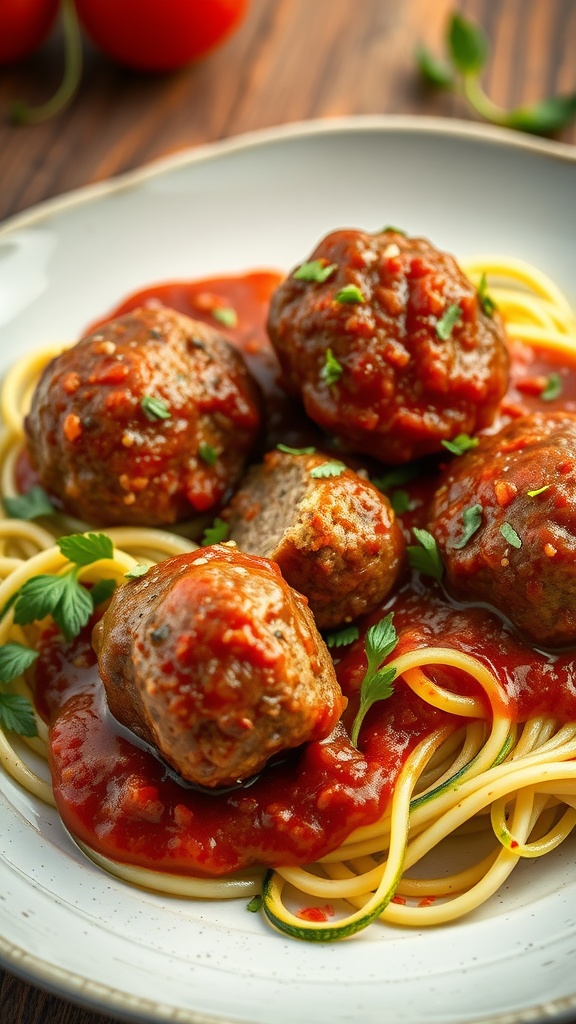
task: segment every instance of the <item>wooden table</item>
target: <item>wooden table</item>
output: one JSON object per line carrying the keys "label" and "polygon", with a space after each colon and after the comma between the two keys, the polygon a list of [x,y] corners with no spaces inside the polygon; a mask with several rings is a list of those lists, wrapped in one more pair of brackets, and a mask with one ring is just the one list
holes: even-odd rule
{"label": "wooden table", "polygon": [[[57,118],[33,127],[13,127],[4,117],[0,125],[0,220],[51,196],[114,175],[181,148],[280,123],[341,115],[392,112],[465,118],[474,117],[462,98],[428,89],[419,81],[413,54],[419,41],[440,55],[448,16],[453,8],[483,26],[491,42],[491,54],[483,81],[493,100],[507,107],[530,102],[551,94],[576,92],[576,0],[301,0],[252,0],[250,14],[238,32],[211,56],[170,77],[149,77],[122,71],[100,57],[93,48],[86,46],[83,82],[74,103]],[[50,996],[6,973],[0,974],[0,1021],[4,1024],[109,1024],[110,1018]],[[57,85],[61,68],[61,38],[58,31],[34,58],[0,72],[0,110],[18,97],[41,103]],[[576,144],[576,123],[559,134],[563,141]]]}

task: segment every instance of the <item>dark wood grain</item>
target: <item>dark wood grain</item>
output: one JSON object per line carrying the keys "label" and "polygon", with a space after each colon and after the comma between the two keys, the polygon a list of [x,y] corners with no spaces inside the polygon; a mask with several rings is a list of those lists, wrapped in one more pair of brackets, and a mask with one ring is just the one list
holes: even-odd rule
{"label": "dark wood grain", "polygon": [[[420,42],[441,54],[448,15],[455,8],[484,27],[492,48],[483,81],[492,99],[505,107],[532,102],[552,94],[576,92],[576,0],[337,0],[252,0],[251,12],[238,32],[210,56],[175,75],[156,77],[129,73],[113,66],[87,44],[83,79],[78,95],[67,110],[49,122],[31,127],[16,127],[5,116],[10,103],[20,97],[39,104],[56,88],[61,70],[61,37],[58,31],[34,58],[0,72],[0,220],[47,198],[127,170],[181,148],[272,125],[348,114],[401,113],[473,118],[463,99],[425,88],[416,74],[414,52]],[[6,973],[0,974],[0,1024],[109,1024],[111,1019],[48,995]],[[576,124],[561,133],[561,140],[576,144]]]}

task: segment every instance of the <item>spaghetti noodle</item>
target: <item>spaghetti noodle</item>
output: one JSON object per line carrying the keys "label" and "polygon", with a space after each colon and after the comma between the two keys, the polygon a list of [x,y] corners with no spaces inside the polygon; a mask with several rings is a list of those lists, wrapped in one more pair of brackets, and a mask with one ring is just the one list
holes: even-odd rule
{"label": "spaghetti noodle", "polygon": [[[181,871],[157,870],[108,855],[76,836],[80,848],[100,866],[131,884],[184,896],[221,899],[261,894],[264,912],[271,925],[294,937],[323,941],[347,937],[377,919],[398,925],[419,927],[449,922],[470,912],[494,894],[522,858],[537,858],[556,848],[576,826],[576,718],[558,717],[553,707],[531,709],[522,716],[502,679],[482,655],[441,644],[403,648],[387,665],[396,677],[395,699],[407,692],[439,715],[433,726],[412,744],[393,786],[391,798],[376,819],[353,829],[340,845],[321,856],[312,867],[278,865],[266,872],[252,868],[224,877],[194,877]],[[511,343],[537,347],[538,352],[576,356],[576,322],[565,297],[544,274],[520,261],[489,256],[466,261],[461,265],[478,288],[486,285],[504,320]],[[25,583],[41,574],[61,575],[70,571],[70,563],[55,541],[64,534],[89,532],[92,527],[62,513],[41,517],[41,524],[5,517],[0,523],[0,645],[15,643],[35,648],[46,622],[18,626],[14,621],[14,599]],[[18,468],[24,444],[23,421],[38,375],[57,350],[47,349],[23,358],[7,373],[0,397],[3,434],[0,443],[0,484],[3,499],[17,498],[23,487]],[[104,531],[114,546],[112,555],[77,568],[78,582],[89,587],[105,579],[122,585],[127,573],[196,547],[188,538],[172,531],[120,526]],[[474,864],[438,877],[426,875],[425,857],[456,832],[469,828],[492,837],[491,850]],[[30,769],[11,733],[0,733],[0,759],[5,770],[36,798],[54,804],[51,786]],[[48,730],[44,719],[36,712],[37,736],[24,738],[34,752],[48,756]],[[14,693],[35,700],[24,673],[11,684]]]}

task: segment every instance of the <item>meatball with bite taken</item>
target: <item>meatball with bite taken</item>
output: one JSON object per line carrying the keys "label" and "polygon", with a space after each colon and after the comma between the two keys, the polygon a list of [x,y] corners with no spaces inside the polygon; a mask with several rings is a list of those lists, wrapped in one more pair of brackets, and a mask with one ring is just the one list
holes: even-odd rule
{"label": "meatball with bite taken", "polygon": [[164,760],[186,780],[209,787],[230,786],[260,771],[274,754],[329,735],[347,704],[341,693],[330,656],[304,599],[289,587],[273,562],[239,552],[233,545],[216,545],[165,560],[138,578],[117,589],[108,608],[94,632],[93,640],[110,710],[119,721],[156,748]]}
{"label": "meatball with bite taken", "polygon": [[[222,517],[230,524],[230,536],[241,549],[270,558],[277,563],[289,584],[307,597],[319,629],[335,627],[370,611],[384,599],[397,579],[402,566],[405,547],[404,537],[388,499],[370,482],[342,464],[314,451],[297,454],[275,450],[267,454],[263,464],[250,468]],[[335,475],[323,475],[331,467],[335,467]]]}
{"label": "meatball with bite taken", "polygon": [[508,353],[503,326],[497,311],[487,314],[478,293],[451,256],[439,251],[423,238],[409,238],[394,229],[372,234],[357,230],[337,230],[323,239],[306,263],[297,267],[273,294],[268,323],[269,334],[280,361],[286,388],[301,397],[308,416],[348,450],[368,454],[388,464],[399,464],[442,450],[442,442],[463,433],[473,434],[491,424],[508,384]]}
{"label": "meatball with bite taken", "polygon": [[241,475],[248,455],[261,431],[261,396],[239,352],[214,330],[166,307],[137,309],[102,326],[50,362],[42,374],[24,424],[31,460],[44,487],[66,511],[93,525],[169,525],[218,506]]}
{"label": "meatball with bite taken", "polygon": [[576,646],[576,415],[560,412],[548,414],[535,413],[512,422],[498,433],[481,437],[476,448],[453,460],[445,472],[430,508],[429,529],[437,541],[445,568],[447,588],[452,595],[464,601],[485,602],[500,611],[532,644],[550,649]]}

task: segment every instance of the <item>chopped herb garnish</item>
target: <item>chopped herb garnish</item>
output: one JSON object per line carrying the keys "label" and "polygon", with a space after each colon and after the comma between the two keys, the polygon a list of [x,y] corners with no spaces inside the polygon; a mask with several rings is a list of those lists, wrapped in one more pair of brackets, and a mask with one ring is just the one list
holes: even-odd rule
{"label": "chopped herb garnish", "polygon": [[206,443],[199,444],[198,453],[200,459],[208,465],[211,466],[215,465],[218,459],[218,454],[215,448],[211,445]]}
{"label": "chopped herb garnish", "polygon": [[345,304],[349,304],[364,303],[366,300],[361,290],[354,284],[347,285],[338,292],[335,297],[335,301]]}
{"label": "chopped herb garnish", "polygon": [[261,909],[262,901],[262,895],[257,894],[249,901],[246,907],[247,910],[252,913],[257,913]]}
{"label": "chopped herb garnish", "polygon": [[398,515],[408,511],[410,507],[410,495],[405,489],[395,489],[390,493],[389,498],[390,502],[395,513]]}
{"label": "chopped herb garnish", "polygon": [[446,310],[441,318],[436,322],[436,334],[441,340],[446,341],[451,335],[455,325],[461,317],[462,313],[461,307],[455,304],[451,304]]}
{"label": "chopped herb garnish", "polygon": [[0,726],[4,729],[15,732],[19,735],[31,737],[38,734],[37,726],[32,706],[29,700],[22,696],[11,693],[0,693]]}
{"label": "chopped herb garnish", "polygon": [[505,522],[500,528],[500,532],[504,539],[514,548],[519,550],[522,546],[522,541],[518,534],[508,522]]}
{"label": "chopped herb garnish", "polygon": [[344,472],[346,468],[345,464],[338,460],[330,460],[322,464],[313,468],[310,472],[310,476],[317,479],[336,477],[340,476]]}
{"label": "chopped herb garnish", "polygon": [[476,447],[479,442],[478,438],[472,437],[466,433],[462,433],[450,440],[442,440],[442,445],[454,455],[459,456]]}
{"label": "chopped herb garnish", "polygon": [[149,395],[144,395],[140,402],[141,407],[147,419],[151,421],[162,420],[170,418],[171,414],[165,401],[157,397]]}
{"label": "chopped herb garnish", "polygon": [[336,631],[325,635],[325,642],[329,648],[337,648],[351,644],[358,639],[359,633],[358,628],[354,625],[347,625]]}
{"label": "chopped herb garnish", "polygon": [[560,396],[563,388],[562,379],[559,373],[551,373],[547,379],[546,385],[540,395],[541,399],[545,401],[550,401],[554,400]]}
{"label": "chopped herb garnish", "polygon": [[88,533],[84,534],[75,534],[62,537],[56,541],[63,555],[70,561],[80,566],[85,566],[101,559],[109,559],[113,557],[114,548],[112,540],[104,533]]}
{"label": "chopped herb garnish", "polygon": [[24,494],[12,497],[5,497],[2,500],[6,513],[9,518],[16,518],[24,520],[32,520],[41,516],[53,514],[55,510],[45,490],[37,484]]}
{"label": "chopped herb garnish", "polygon": [[395,487],[400,486],[417,478],[421,473],[421,469],[417,463],[412,463],[397,467],[387,472],[382,477],[373,478],[371,482],[382,492],[386,493]]}
{"label": "chopped herb garnish", "polygon": [[212,525],[204,530],[201,546],[209,546],[223,542],[228,539],[230,528],[228,523],[218,517],[214,521]]}
{"label": "chopped herb garnish", "polygon": [[235,328],[238,323],[238,316],[236,310],[231,307],[215,307],[211,312],[212,317],[219,323],[228,328]]}
{"label": "chopped herb garnish", "polygon": [[494,301],[487,291],[487,281],[486,274],[483,272],[480,279],[477,290],[480,303],[484,313],[488,316],[492,317],[497,307]]}
{"label": "chopped herb garnish", "polygon": [[316,453],[316,448],[312,446],[300,448],[291,447],[282,443],[278,443],[276,447],[280,451],[284,453],[296,456],[309,455]]}
{"label": "chopped herb garnish", "polygon": [[389,232],[401,235],[406,237],[406,231],[395,226],[391,225],[387,225],[381,229],[380,233],[385,233]]}
{"label": "chopped herb garnish", "polygon": [[540,487],[540,488],[529,490],[526,492],[529,497],[534,497],[539,495],[545,492],[550,488],[551,484],[547,484]]}
{"label": "chopped herb garnish", "polygon": [[323,260],[319,259],[304,263],[294,271],[293,277],[298,280],[312,282],[323,283],[330,278],[337,268],[337,264],[328,264]]}
{"label": "chopped herb garnish", "polygon": [[325,362],[321,375],[326,384],[330,387],[337,383],[343,372],[343,367],[333,354],[331,348],[328,348],[325,356]]}
{"label": "chopped herb garnish", "polygon": [[462,521],[464,529],[461,537],[459,541],[453,545],[455,549],[463,549],[480,527],[482,523],[483,508],[481,504],[476,504],[465,509],[462,514]]}
{"label": "chopped herb garnish", "polygon": [[443,566],[436,540],[428,531],[414,527],[413,532],[419,544],[408,546],[407,551],[409,563],[412,568],[439,581],[441,580],[443,573]]}
{"label": "chopped herb garnish", "polygon": [[368,630],[365,639],[365,647],[368,665],[361,685],[360,698],[360,706],[351,730],[351,741],[356,747],[360,729],[366,713],[375,702],[386,699],[393,693],[393,683],[396,673],[395,669],[390,667],[381,669],[380,665],[393,651],[397,645],[398,639],[393,622],[393,613],[390,613]]}
{"label": "chopped herb garnish", "polygon": [[138,563],[125,573],[125,578],[130,580],[140,578],[148,572],[149,566],[143,563]]}
{"label": "chopped herb garnish", "polygon": [[38,652],[21,644],[15,642],[11,642],[0,646],[0,684],[4,684],[9,682],[21,675],[29,668],[38,657]]}

